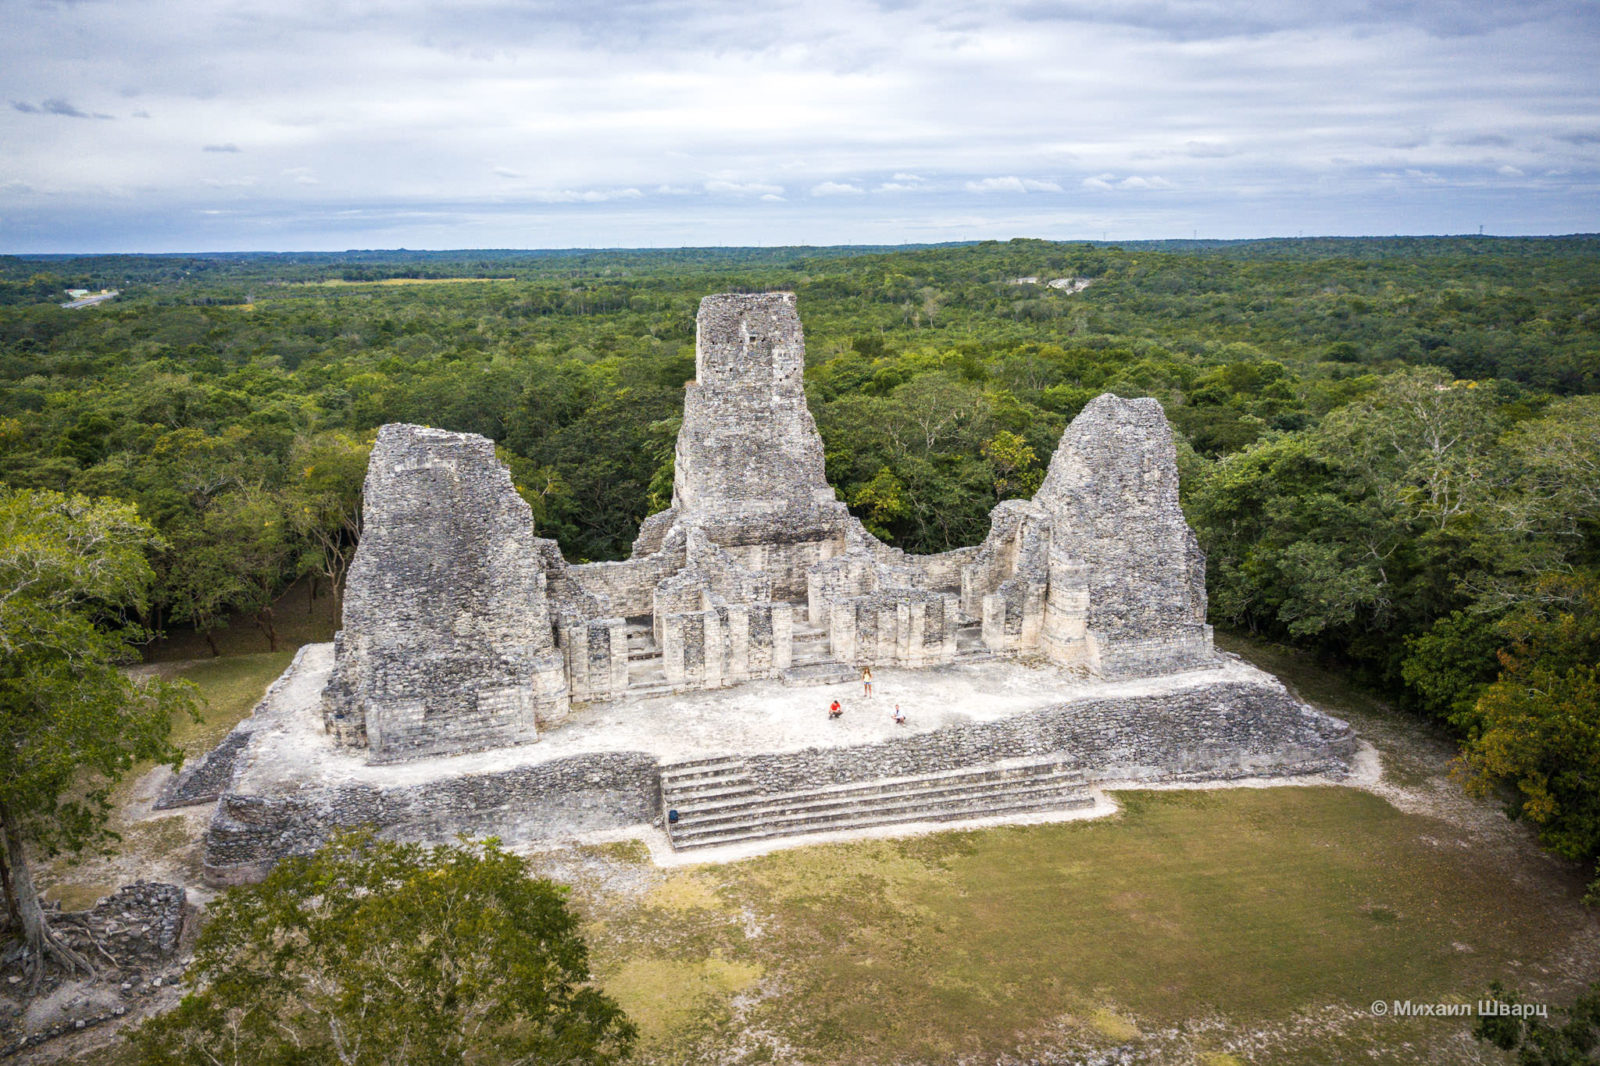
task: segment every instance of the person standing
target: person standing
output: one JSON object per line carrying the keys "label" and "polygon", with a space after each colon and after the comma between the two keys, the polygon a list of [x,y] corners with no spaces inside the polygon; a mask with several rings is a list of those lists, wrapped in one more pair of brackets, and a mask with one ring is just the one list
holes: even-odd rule
{"label": "person standing", "polygon": [[870,666],[864,666],[862,672],[862,680],[865,698],[871,698],[873,694],[873,678]]}

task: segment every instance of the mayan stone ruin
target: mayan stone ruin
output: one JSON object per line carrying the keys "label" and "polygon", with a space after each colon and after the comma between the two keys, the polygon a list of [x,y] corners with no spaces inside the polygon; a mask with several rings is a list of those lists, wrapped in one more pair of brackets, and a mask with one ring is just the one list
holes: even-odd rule
{"label": "mayan stone ruin", "polygon": [[[793,293],[707,296],[697,315],[696,378],[686,386],[671,508],[647,518],[626,561],[569,565],[554,542],[535,536],[531,513],[486,438],[408,424],[381,428],[365,483],[365,531],[347,582],[343,626],[333,645],[306,648],[255,715],[175,786],[171,803],[217,802],[206,863],[220,881],[250,876],[278,855],[313,847],[335,825],[369,824],[421,838],[473,831],[528,837],[661,822],[665,809],[699,815],[696,825],[672,825],[673,847],[833,828],[1088,804],[1087,781],[1343,772],[1353,744],[1348,728],[1292,699],[1274,679],[1214,651],[1205,618],[1204,559],[1180,510],[1173,436],[1158,401],[1100,395],[1067,427],[1035,498],[1000,503],[982,545],[915,556],[881,543],[836,498],[824,475],[823,445],[803,395],[804,343]],[[820,738],[788,710],[795,690],[853,684],[868,666],[928,706],[910,729],[856,721]],[[1029,695],[1007,703],[988,696],[1007,687]]]}
{"label": "mayan stone ruin", "polygon": [[1035,499],[1002,503],[983,545],[929,556],[910,555],[881,543],[837,500],[823,473],[823,446],[803,393],[804,343],[792,293],[708,296],[697,319],[696,379],[687,386],[671,508],[646,520],[629,561],[568,566],[554,543],[534,537],[530,512],[484,438],[407,425],[384,426],[373,453],[366,486],[366,532],[349,577],[344,623],[324,704],[329,733],[381,761],[526,742],[565,717],[570,701],[721,686],[759,678],[844,675],[863,665],[925,666],[953,662],[965,648],[1010,656],[1034,656],[1110,679],[1176,672],[1211,662],[1211,633],[1205,622],[1204,561],[1180,511],[1173,439],[1158,402],[1100,396],[1068,427]]}

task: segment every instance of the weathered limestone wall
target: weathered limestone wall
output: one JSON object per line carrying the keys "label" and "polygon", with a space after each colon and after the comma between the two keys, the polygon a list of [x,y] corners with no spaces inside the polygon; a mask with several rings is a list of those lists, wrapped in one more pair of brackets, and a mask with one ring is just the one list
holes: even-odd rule
{"label": "weathered limestone wall", "polygon": [[866,554],[859,553],[837,557],[814,567],[807,573],[807,619],[814,626],[827,627],[832,606],[838,601],[875,593],[879,586],[879,569]]}
{"label": "weathered limestone wall", "polygon": [[324,724],[343,743],[370,748],[374,762],[528,742],[537,738],[539,722],[557,722],[566,715],[568,698],[563,656],[556,646],[529,506],[517,495],[487,438],[392,424],[380,430],[365,484],[364,535],[347,579],[342,630],[336,642],[338,665],[324,693]]}
{"label": "weathered limestone wall", "polygon": [[1097,666],[1088,630],[1090,596],[1087,564],[1073,555],[1067,546],[1052,542],[1048,551],[1048,588],[1039,635],[1040,646],[1049,660],[1065,666],[1084,666],[1093,669]]}
{"label": "weathered limestone wall", "polygon": [[[1051,530],[1049,520],[1035,508],[1026,505],[1008,510],[1002,517],[1010,531],[1010,545],[986,542],[978,563],[963,578],[963,600],[979,598],[984,642],[992,651],[1028,655],[1039,654],[1049,588],[1048,558]],[[978,594],[997,577],[1003,577],[990,593]]]}
{"label": "weathered limestone wall", "polygon": [[804,345],[793,292],[751,295],[725,294],[703,298],[697,316],[696,379],[686,387],[683,423],[677,442],[673,505],[680,516],[696,515],[718,521],[739,517],[763,517],[833,505],[835,496],[825,480],[822,443],[805,402],[803,387]]}
{"label": "weathered limestone wall", "polygon": [[833,601],[828,611],[828,632],[833,654],[838,660],[855,665],[893,665],[909,667],[929,666],[952,661],[957,654],[956,625],[959,615],[959,598],[951,594],[932,591],[898,589],[888,592]]}
{"label": "weathered limestone wall", "polygon": [[1036,522],[1042,519],[1030,501],[1009,500],[1000,502],[992,511],[990,530],[982,544],[971,550],[971,556],[959,571],[963,613],[971,617],[983,617],[984,599],[1014,574],[1018,567],[1018,529],[1032,517]]}
{"label": "weathered limestone wall", "polygon": [[289,855],[310,854],[340,828],[372,827],[396,839],[433,843],[450,842],[460,833],[476,837],[494,835],[509,843],[566,836],[590,830],[613,829],[655,821],[659,814],[659,771],[655,757],[640,752],[598,752],[504,771],[431,780],[417,785],[391,788],[352,786],[275,796],[224,794],[207,831],[204,844],[204,871],[208,883],[219,885],[250,883],[263,877],[277,860]]}
{"label": "weathered limestone wall", "polygon": [[815,566],[838,555],[843,549],[843,537],[829,529],[805,529],[798,532],[793,540],[772,540],[754,544],[721,543],[721,549],[743,570],[765,574],[769,582],[770,595],[774,598],[791,601],[803,600],[807,595],[809,570]]}
{"label": "weathered limestone wall", "polygon": [[658,555],[631,559],[625,561],[578,564],[571,567],[574,579],[594,597],[598,604],[598,613],[605,616],[632,617],[647,615],[651,612],[655,585],[672,570],[671,560]]}
{"label": "weathered limestone wall", "polygon": [[792,607],[785,603],[727,604],[704,610],[658,615],[664,674],[669,685],[676,689],[714,688],[749,680],[781,676],[792,664]]}
{"label": "weathered limestone wall", "polygon": [[626,693],[629,680],[629,652],[625,621],[620,618],[606,618],[564,627],[560,635],[572,700],[596,700],[620,697]]}
{"label": "weathered limestone wall", "polygon": [[1176,457],[1171,432],[1159,403],[1152,399],[1125,400],[1106,393],[1092,401],[1066,429],[1040,490],[1031,501],[1007,501],[994,508],[990,533],[961,574],[962,607],[969,614],[981,614],[985,644],[995,652],[1043,656],[1056,663],[1114,679],[1186,670],[1214,662],[1210,629],[1205,623],[1204,557],[1179,508]]}
{"label": "weathered limestone wall", "polygon": [[[1127,400],[1106,393],[1092,401],[1067,428],[1034,503],[1052,515],[1054,549],[1086,564],[1088,664],[1104,677],[1120,677],[1184,669],[1210,656],[1210,630],[1205,624],[1203,558],[1179,506],[1176,456],[1171,431],[1159,402],[1148,398]],[[1077,611],[1078,587],[1063,589]]]}
{"label": "weathered limestone wall", "polygon": [[918,588],[943,591],[961,592],[964,571],[977,559],[980,549],[977,545],[929,555],[912,554],[883,543],[865,530],[858,520],[852,519],[850,548],[860,550],[881,566],[903,576],[899,583]]}
{"label": "weathered limestone wall", "polygon": [[1346,773],[1356,742],[1348,724],[1298,703],[1278,684],[1223,683],[1168,695],[1073,702],[996,721],[956,725],[866,745],[756,754],[744,758],[748,775],[765,794],[964,768],[1007,759],[1057,757],[1077,763],[1089,780],[1183,781]]}

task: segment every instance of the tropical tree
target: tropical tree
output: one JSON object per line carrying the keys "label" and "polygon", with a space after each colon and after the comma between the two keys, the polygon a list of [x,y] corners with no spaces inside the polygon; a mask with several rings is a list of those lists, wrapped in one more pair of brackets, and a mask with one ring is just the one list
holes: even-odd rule
{"label": "tropical tree", "polygon": [[[1519,802],[1512,812],[1536,825],[1544,842],[1559,854],[1600,866],[1600,573],[1582,572],[1545,578],[1532,600],[1501,624],[1512,644],[1501,653],[1502,669],[1499,679],[1482,693],[1476,704],[1477,732],[1464,747],[1463,759],[1470,783],[1483,793],[1496,784],[1516,788]],[[1589,887],[1589,900],[1600,903],[1599,875]]]}
{"label": "tropical tree", "polygon": [[342,602],[344,578],[361,534],[363,484],[372,446],[370,436],[364,439],[343,432],[329,431],[296,440],[290,459],[290,479],[287,491],[287,511],[292,529],[306,540],[300,570],[327,580],[338,608]]}
{"label": "tropical tree", "polygon": [[282,860],[260,884],[231,890],[214,902],[186,978],[189,991],[176,1010],[148,1022],[132,1036],[141,1066],[242,1066],[335,1062],[350,1066],[473,1063],[610,1064],[630,1054],[636,1031],[617,1004],[590,984],[587,951],[561,886],[530,877],[527,860],[504,851],[493,840],[445,848],[399,844],[356,833],[338,836],[317,854]]}
{"label": "tropical tree", "polygon": [[1546,1020],[1514,990],[1508,990],[1498,981],[1490,985],[1489,1001],[1497,1005],[1494,1010],[1480,1013],[1471,1031],[1476,1039],[1515,1054],[1517,1066],[1591,1066],[1600,1061],[1600,983],[1593,984],[1569,1006],[1558,1011],[1564,1018],[1560,1024]]}
{"label": "tropical tree", "polygon": [[188,686],[132,679],[117,666],[134,655],[129,642],[143,635],[124,612],[141,610],[153,574],[145,557],[160,541],[131,504],[39,491],[0,490],[0,737],[0,832],[5,837],[0,869],[9,920],[22,937],[35,984],[48,957],[73,968],[90,969],[90,963],[59,940],[48,927],[31,874],[29,855],[74,852],[108,835],[110,788],[141,759],[177,763],[182,754],[168,742],[174,712],[194,710]]}
{"label": "tropical tree", "polygon": [[210,543],[221,548],[218,557],[225,585],[235,593],[234,605],[239,611],[253,612],[255,624],[267,639],[269,651],[277,651],[278,640],[273,606],[295,553],[296,541],[291,524],[285,519],[285,501],[280,494],[261,486],[248,486],[222,496],[205,516],[204,522]]}

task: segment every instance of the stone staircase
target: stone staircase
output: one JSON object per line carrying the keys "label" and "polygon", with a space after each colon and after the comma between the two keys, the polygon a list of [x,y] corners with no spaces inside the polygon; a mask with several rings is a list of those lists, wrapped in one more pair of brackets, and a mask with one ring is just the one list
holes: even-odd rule
{"label": "stone staircase", "polygon": [[848,682],[859,679],[859,670],[834,658],[826,629],[812,625],[806,620],[803,605],[797,605],[791,638],[792,656],[791,665],[782,678],[789,685],[824,685]]}
{"label": "stone staircase", "polygon": [[670,693],[672,689],[666,679],[661,651],[655,642],[652,626],[647,619],[644,623],[630,623],[625,630],[628,641],[628,696],[645,697]]}
{"label": "stone staircase", "polygon": [[969,623],[956,628],[957,650],[954,662],[967,663],[989,661],[996,657],[983,640],[981,623]]}
{"label": "stone staircase", "polygon": [[664,765],[660,771],[663,812],[677,810],[680,819],[666,827],[675,851],[749,842],[772,838],[913,822],[937,822],[1088,807],[1095,803],[1077,770],[1057,760],[1013,762],[774,794],[761,794],[741,757],[714,757]]}

